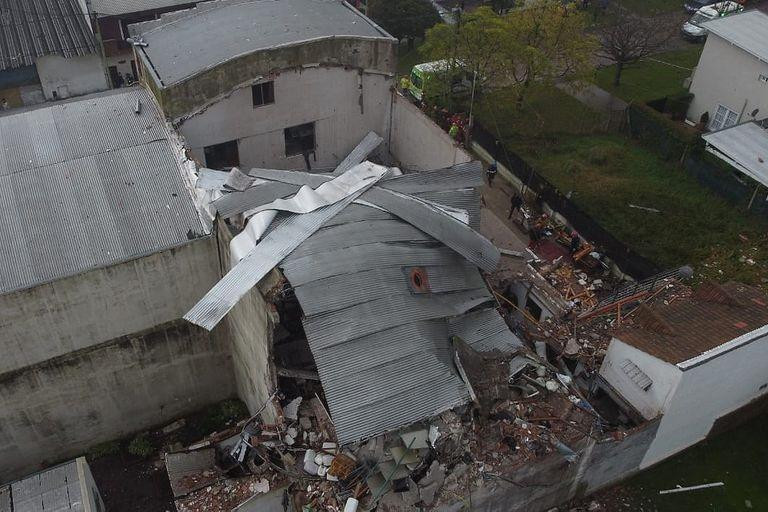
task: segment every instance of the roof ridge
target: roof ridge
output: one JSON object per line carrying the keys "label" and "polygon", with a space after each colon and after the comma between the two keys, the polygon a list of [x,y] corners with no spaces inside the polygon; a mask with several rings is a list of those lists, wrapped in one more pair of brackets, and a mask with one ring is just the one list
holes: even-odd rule
{"label": "roof ridge", "polygon": [[718,303],[726,305],[738,307],[743,305],[741,301],[721,284],[713,281],[710,281],[700,286],[693,294],[693,299],[701,301]]}

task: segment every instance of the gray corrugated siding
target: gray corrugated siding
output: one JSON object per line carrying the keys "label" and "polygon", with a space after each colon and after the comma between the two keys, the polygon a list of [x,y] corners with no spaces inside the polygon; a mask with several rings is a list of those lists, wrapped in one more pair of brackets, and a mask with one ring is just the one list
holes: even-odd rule
{"label": "gray corrugated siding", "polygon": [[96,43],[85,16],[77,0],[0,0],[0,70],[17,68],[34,65],[36,58],[52,54],[59,55],[66,58],[97,53]]}
{"label": "gray corrugated siding", "polygon": [[449,334],[457,336],[477,350],[483,352],[497,350],[506,353],[520,348],[524,346],[521,340],[510,331],[500,314],[493,308],[488,308],[451,318],[448,322]]}
{"label": "gray corrugated siding", "polygon": [[14,512],[37,512],[50,510],[55,511],[64,510],[78,512],[84,509],[76,461],[67,463],[20,480],[11,484],[12,503]]}
{"label": "gray corrugated siding", "polygon": [[[203,228],[172,151],[160,113],[145,90],[137,88],[120,93],[109,93],[73,102],[67,102],[0,118],[0,218],[0,293],[24,288],[180,245],[203,234]],[[133,112],[136,99],[141,99],[144,106],[139,116]]]}
{"label": "gray corrugated siding", "polygon": [[[311,237],[280,265],[293,288],[305,314],[304,327],[318,369],[340,443],[348,443],[402,427],[464,403],[469,399],[466,387],[454,369],[449,334],[449,320],[492,300],[476,267],[461,256],[407,223],[377,209],[358,205],[351,205]],[[499,345],[504,341],[494,317],[485,313],[460,317],[453,332],[463,332],[476,349]],[[431,292],[418,295],[410,292],[409,267],[424,267]],[[515,338],[508,330],[505,347]],[[483,333],[494,339],[485,345]],[[477,321],[492,323],[488,326],[475,325]]]}
{"label": "gray corrugated siding", "polygon": [[91,8],[93,12],[101,16],[106,16],[132,13],[136,13],[149,10],[160,9],[177,6],[183,6],[187,4],[194,4],[197,0],[91,0]]}

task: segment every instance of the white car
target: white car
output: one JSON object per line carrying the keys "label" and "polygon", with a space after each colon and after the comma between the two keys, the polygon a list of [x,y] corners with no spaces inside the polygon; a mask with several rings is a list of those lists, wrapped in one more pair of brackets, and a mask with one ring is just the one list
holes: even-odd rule
{"label": "white car", "polygon": [[722,1],[698,9],[688,21],[684,23],[682,30],[682,34],[685,39],[698,42],[703,41],[707,35],[707,30],[702,24],[717,18],[737,13],[743,11],[743,6],[734,1]]}

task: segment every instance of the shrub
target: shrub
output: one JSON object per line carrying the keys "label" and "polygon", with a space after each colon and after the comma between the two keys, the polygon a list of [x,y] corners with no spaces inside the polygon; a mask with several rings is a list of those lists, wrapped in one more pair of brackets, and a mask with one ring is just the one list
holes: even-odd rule
{"label": "shrub", "polygon": [[144,458],[148,457],[154,452],[154,448],[148,434],[145,432],[137,435],[128,445],[127,450],[129,454]]}
{"label": "shrub", "polygon": [[91,459],[97,459],[99,458],[117,454],[120,450],[120,446],[119,442],[114,440],[98,444],[92,447],[88,450],[88,454]]}

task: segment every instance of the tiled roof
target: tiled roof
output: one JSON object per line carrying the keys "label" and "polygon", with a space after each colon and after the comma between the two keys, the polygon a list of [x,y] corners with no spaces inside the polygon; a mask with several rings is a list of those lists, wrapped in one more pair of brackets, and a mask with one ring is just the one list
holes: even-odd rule
{"label": "tiled roof", "polygon": [[649,354],[672,364],[677,364],[703,354],[747,333],[768,324],[768,296],[757,289],[740,283],[730,282],[722,285],[712,283],[703,285],[692,296],[671,301],[667,304],[657,304],[653,306],[642,306],[635,318],[634,324],[621,329],[614,334],[616,338]]}
{"label": "tiled roof", "polygon": [[96,43],[85,14],[77,0],[0,0],[0,70],[11,69],[33,65],[36,59],[46,55],[55,54],[66,58],[91,54],[96,52]]}

